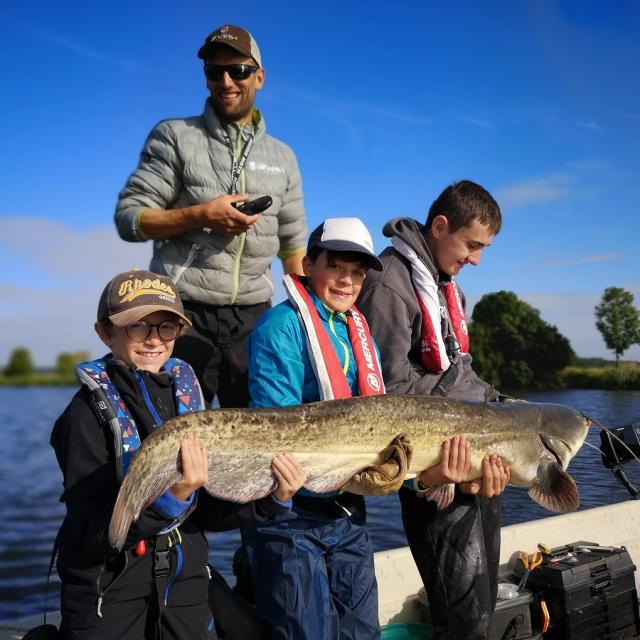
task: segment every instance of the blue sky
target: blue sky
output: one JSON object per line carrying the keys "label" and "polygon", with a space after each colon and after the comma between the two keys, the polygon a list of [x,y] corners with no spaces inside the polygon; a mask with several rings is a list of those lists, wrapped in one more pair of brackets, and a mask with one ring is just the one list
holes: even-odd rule
{"label": "blue sky", "polygon": [[[639,211],[640,191],[640,5],[633,0],[616,2],[535,0],[516,2],[401,2],[355,1],[219,3],[198,0],[94,3],[4,0],[0,6],[0,64],[3,70],[0,160],[2,233],[0,237],[0,312],[5,329],[0,336],[0,364],[14,346],[29,346],[37,364],[51,364],[60,351],[87,349],[96,356],[102,351],[91,330],[98,296],[106,281],[116,272],[148,264],[150,244],[124,244],[115,234],[112,217],[117,194],[132,171],[147,133],[162,118],[200,114],[207,93],[196,51],[207,33],[227,21],[250,29],[261,48],[267,83],[256,99],[271,133],[291,145],[301,167],[310,229],[327,217],[359,216],[369,225],[378,251],[386,246],[381,230],[385,220],[402,214],[423,220],[433,199],[451,181],[467,178],[485,185],[499,201],[504,215],[503,229],[476,268],[466,267],[458,279],[471,305],[488,291],[513,290],[566,335],[580,356],[611,356],[594,326],[593,309],[607,286],[621,286],[633,292],[640,307]],[[632,347],[624,357],[640,359],[640,347]]]}

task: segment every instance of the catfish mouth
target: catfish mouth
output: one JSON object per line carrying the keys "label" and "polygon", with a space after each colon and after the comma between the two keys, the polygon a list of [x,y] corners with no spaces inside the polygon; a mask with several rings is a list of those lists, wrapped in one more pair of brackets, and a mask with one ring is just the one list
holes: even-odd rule
{"label": "catfish mouth", "polygon": [[[554,437],[547,434],[540,434],[540,439],[543,446],[555,459],[559,466],[563,468],[566,467],[562,459],[564,457],[570,458],[572,453],[571,447],[563,440]],[[560,444],[567,451],[558,452],[556,449]],[[562,455],[564,452],[565,456]]]}

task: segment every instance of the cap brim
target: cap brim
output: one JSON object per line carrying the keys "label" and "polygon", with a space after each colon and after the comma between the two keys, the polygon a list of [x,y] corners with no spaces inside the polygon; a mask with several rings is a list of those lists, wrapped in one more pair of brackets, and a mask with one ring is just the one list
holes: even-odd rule
{"label": "cap brim", "polygon": [[136,322],[155,312],[162,311],[170,313],[180,318],[188,327],[192,326],[191,321],[184,315],[177,311],[170,309],[163,305],[145,305],[126,310],[112,315],[108,317],[111,323],[116,326],[122,327],[134,322]]}
{"label": "cap brim", "polygon": [[361,254],[372,270],[379,271],[383,271],[383,265],[379,258],[373,253],[363,248],[362,245],[345,240],[327,240],[329,241],[319,242],[314,245],[324,250],[346,252]]}

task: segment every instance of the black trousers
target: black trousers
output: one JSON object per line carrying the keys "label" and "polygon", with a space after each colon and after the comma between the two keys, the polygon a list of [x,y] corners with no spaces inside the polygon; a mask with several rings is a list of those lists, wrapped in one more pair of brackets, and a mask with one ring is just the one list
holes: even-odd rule
{"label": "black trousers", "polygon": [[434,502],[419,497],[414,491],[404,488],[399,491],[404,527],[411,551],[427,592],[433,628],[433,640],[487,640],[491,617],[496,602],[500,548],[500,523],[501,519],[500,498],[487,499],[468,496],[457,491],[453,503],[446,509],[438,511]]}
{"label": "black trousers", "polygon": [[207,601],[185,606],[165,607],[160,618],[155,596],[113,603],[103,609],[103,618],[95,616],[95,622],[90,627],[79,629],[71,629],[61,628],[61,637],[65,640],[210,640],[216,637],[213,631],[209,629],[211,614]]}
{"label": "black trousers", "polygon": [[249,402],[248,377],[248,356],[245,350],[245,341],[261,315],[271,306],[269,301],[255,305],[241,306],[216,306],[184,301],[185,312],[194,325],[187,333],[176,341],[173,355],[186,361],[192,366],[202,386],[205,399],[210,403],[217,394],[221,407],[247,407]]}

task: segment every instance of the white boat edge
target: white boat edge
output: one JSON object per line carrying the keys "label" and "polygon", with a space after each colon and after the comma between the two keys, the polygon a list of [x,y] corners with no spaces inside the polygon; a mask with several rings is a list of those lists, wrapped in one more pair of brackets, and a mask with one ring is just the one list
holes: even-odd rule
{"label": "white boat edge", "polygon": [[[629,500],[620,503],[503,527],[501,534],[501,575],[508,575],[510,558],[519,551],[535,551],[538,543],[543,543],[552,548],[580,540],[584,540],[608,546],[625,546],[637,567],[640,562],[640,501]],[[408,546],[375,553],[375,563],[379,594],[379,615],[381,625],[422,621],[425,608],[419,603],[417,595],[422,585]],[[19,640],[27,630],[42,623],[42,614],[18,620],[0,622],[0,640]],[[56,625],[59,621],[59,614],[52,613],[47,621]],[[637,570],[635,576],[637,589],[639,584]]]}

